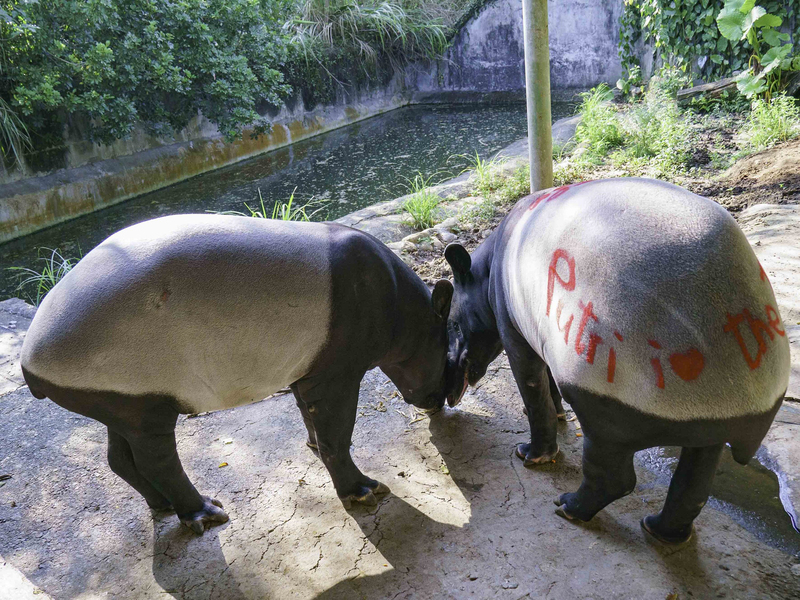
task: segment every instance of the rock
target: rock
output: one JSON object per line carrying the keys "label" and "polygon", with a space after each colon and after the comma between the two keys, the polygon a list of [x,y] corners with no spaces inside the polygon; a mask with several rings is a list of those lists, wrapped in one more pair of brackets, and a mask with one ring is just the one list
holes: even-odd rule
{"label": "rock", "polygon": [[800,564],[796,564],[791,567],[791,571],[794,576],[800,577]]}
{"label": "rock", "polygon": [[458,222],[455,217],[451,217],[446,219],[437,225],[433,228],[441,232],[451,232],[458,229]]}
{"label": "rock", "polygon": [[446,246],[445,245],[442,240],[441,241],[439,237],[434,236],[431,240],[432,244],[435,249],[442,249]]}
{"label": "rock", "polygon": [[414,250],[415,244],[407,241],[401,240],[402,241],[388,243],[386,246],[396,253],[406,252]]}
{"label": "rock", "polygon": [[457,238],[457,236],[449,231],[441,231],[438,233],[438,237],[443,243],[448,244],[455,241]]}
{"label": "rock", "polygon": [[429,228],[419,232],[414,233],[404,237],[402,241],[407,242],[414,244],[418,244],[427,238],[433,237],[436,232],[433,228]]}

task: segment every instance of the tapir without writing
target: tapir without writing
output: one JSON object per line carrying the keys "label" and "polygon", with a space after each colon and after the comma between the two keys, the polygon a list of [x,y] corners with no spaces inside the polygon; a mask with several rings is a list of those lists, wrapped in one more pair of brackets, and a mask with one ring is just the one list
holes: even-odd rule
{"label": "tapir without writing", "polygon": [[308,431],[310,447],[317,448],[343,503],[376,503],[375,494],[389,491],[387,487],[361,473],[349,455],[360,382],[366,371],[378,365],[397,386],[407,402],[426,409],[442,407],[445,397],[446,325],[453,289],[448,281],[439,281],[432,293],[410,269],[375,237],[335,224],[286,222],[220,215],[180,215],[148,221],[117,232],[85,256],[45,297],[31,324],[22,349],[21,367],[32,394],[104,423],[108,429],[108,459],[111,469],[139,492],[154,509],[174,508],[182,522],[200,534],[207,524],[228,521],[219,501],[200,495],[183,471],[176,449],[174,428],[179,414],[230,408],[261,399],[290,385]]}
{"label": "tapir without writing", "polygon": [[582,486],[574,493],[563,494],[556,501],[558,515],[586,522],[609,503],[632,492],[636,482],[633,461],[635,451],[656,446],[682,446],[681,455],[662,512],[642,520],[644,531],[664,543],[683,543],[691,537],[694,520],[704,506],[723,446],[730,443],[734,459],[744,464],[753,456],[774,418],[789,384],[789,346],[770,283],[740,228],[722,206],[673,185],[647,179],[616,179],[588,182],[544,191],[522,198],[494,233],[470,256],[462,246],[451,244],[444,253],[454,273],[455,288],[449,326],[448,403],[457,404],[467,385],[477,383],[490,363],[504,348],[528,415],[532,441],[518,446],[516,453],[528,466],[551,461],[558,452],[556,425],[563,397],[573,408],[584,433]]}

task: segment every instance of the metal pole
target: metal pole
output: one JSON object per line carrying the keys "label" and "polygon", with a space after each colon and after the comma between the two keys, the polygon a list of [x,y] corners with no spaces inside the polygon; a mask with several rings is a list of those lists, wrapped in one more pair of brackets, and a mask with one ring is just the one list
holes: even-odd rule
{"label": "metal pole", "polygon": [[547,0],[522,0],[526,86],[528,135],[529,147],[531,192],[552,187],[553,183],[551,110],[548,11]]}

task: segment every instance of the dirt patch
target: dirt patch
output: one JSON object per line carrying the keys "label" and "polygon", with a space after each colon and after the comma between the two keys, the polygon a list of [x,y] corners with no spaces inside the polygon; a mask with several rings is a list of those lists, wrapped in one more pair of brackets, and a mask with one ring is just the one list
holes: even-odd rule
{"label": "dirt patch", "polygon": [[713,180],[688,186],[694,192],[713,199],[735,214],[751,206],[762,203],[775,204],[800,203],[800,138],[741,159],[721,175]]}

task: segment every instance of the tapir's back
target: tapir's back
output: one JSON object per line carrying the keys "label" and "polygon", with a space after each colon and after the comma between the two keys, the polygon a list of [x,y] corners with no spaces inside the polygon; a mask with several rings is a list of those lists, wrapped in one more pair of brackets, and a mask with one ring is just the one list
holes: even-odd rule
{"label": "tapir's back", "polygon": [[22,352],[22,366],[30,373],[55,385],[75,389],[110,391],[134,395],[161,393],[176,398],[184,410],[195,412],[223,408],[262,398],[303,376],[327,340],[331,306],[330,230],[325,224],[291,223],[230,216],[182,215],[145,222],[118,232],[89,253],[45,298],[29,330]]}
{"label": "tapir's back", "polygon": [[559,385],[569,385],[618,400],[645,413],[674,420],[721,419],[769,412],[785,391],[789,372],[789,346],[769,281],[740,229],[722,206],[669,184],[641,178],[590,182],[552,190],[522,201],[504,234],[503,283],[512,317],[522,334],[549,365]]}

